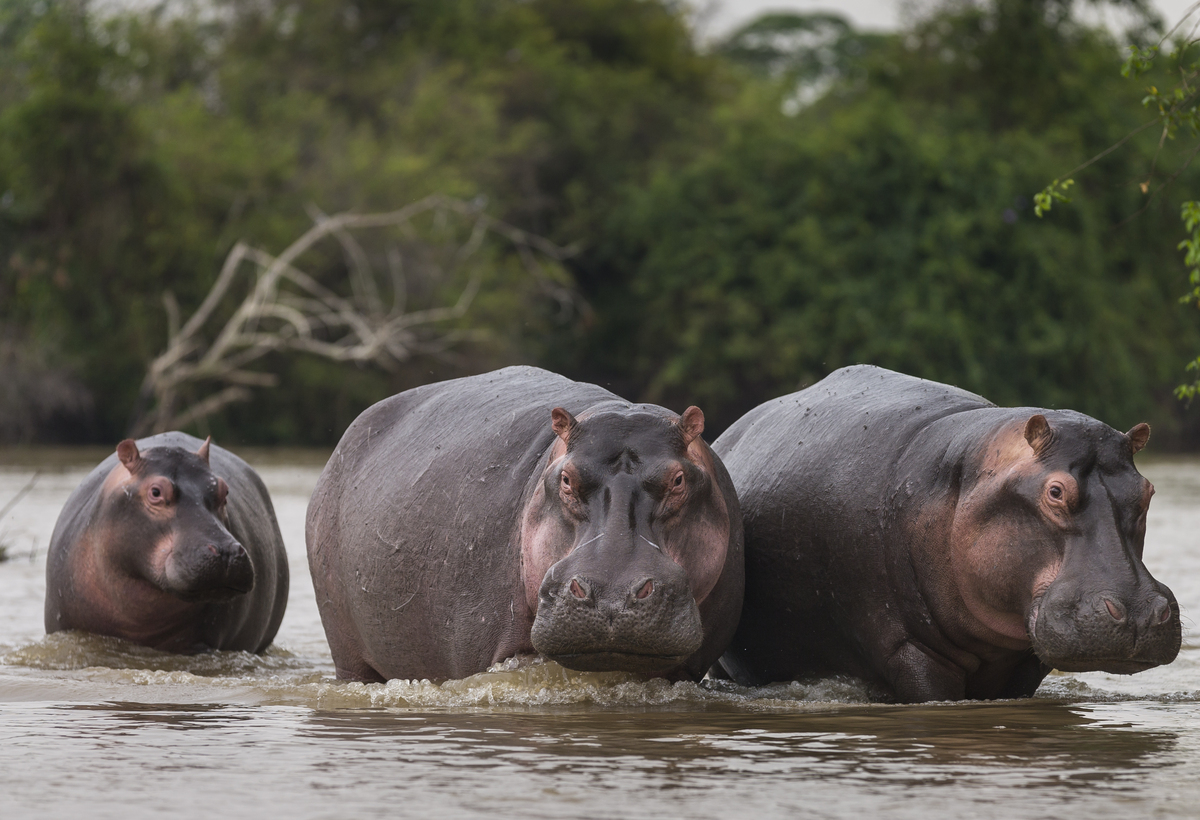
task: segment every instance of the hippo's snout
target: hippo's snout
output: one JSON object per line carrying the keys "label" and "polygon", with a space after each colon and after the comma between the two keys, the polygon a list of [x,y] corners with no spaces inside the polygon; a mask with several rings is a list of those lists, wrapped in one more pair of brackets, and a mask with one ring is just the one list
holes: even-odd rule
{"label": "hippo's snout", "polygon": [[254,571],[248,553],[240,543],[234,541],[223,550],[218,549],[215,545],[210,545],[209,549],[216,555],[218,561],[223,562],[223,586],[229,590],[231,595],[243,594],[252,590],[254,585]]}
{"label": "hippo's snout", "polygon": [[183,600],[192,601],[215,601],[224,600],[252,591],[255,581],[254,567],[246,550],[237,540],[228,537],[204,542],[188,547],[176,547],[168,572],[168,583],[164,585],[165,589]]}
{"label": "hippo's snout", "polygon": [[700,615],[682,570],[672,577],[644,574],[607,579],[593,573],[575,572],[568,575],[559,563],[548,572],[539,592],[539,603],[531,635],[535,650],[569,668],[584,671],[626,670],[647,674],[661,673],[676,666],[699,649],[703,640]]}
{"label": "hippo's snout", "polygon": [[1067,672],[1102,671],[1118,674],[1131,674],[1174,661],[1181,645],[1181,624],[1178,606],[1172,593],[1165,586],[1156,583],[1150,588],[1139,589],[1136,594],[1123,596],[1110,592],[1098,592],[1084,595],[1072,594],[1069,588],[1060,590],[1052,586],[1030,613],[1029,630],[1034,650],[1044,664]]}
{"label": "hippo's snout", "polygon": [[[566,592],[575,600],[581,602],[587,602],[594,606],[597,602],[595,591],[597,583],[575,574],[566,585]],[[644,578],[637,581],[631,586],[625,602],[626,607],[633,605],[648,598],[656,590],[661,590],[661,583],[656,585],[654,578]],[[546,603],[553,603],[555,596],[551,585],[550,590],[544,587],[540,600]]]}

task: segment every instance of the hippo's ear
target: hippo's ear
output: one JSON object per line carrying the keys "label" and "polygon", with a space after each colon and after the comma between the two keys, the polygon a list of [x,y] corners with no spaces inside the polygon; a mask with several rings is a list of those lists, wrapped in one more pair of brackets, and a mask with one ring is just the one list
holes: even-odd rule
{"label": "hippo's ear", "polygon": [[1035,455],[1039,457],[1049,448],[1053,438],[1053,432],[1046,418],[1040,414],[1035,414],[1028,419],[1024,432],[1025,438],[1034,451]]}
{"label": "hippo's ear", "polygon": [[1139,423],[1129,430],[1126,434],[1130,441],[1132,448],[1132,452],[1135,454],[1142,450],[1148,441],[1151,432],[1149,424],[1143,423]]}
{"label": "hippo's ear", "polygon": [[139,451],[135,441],[131,439],[122,440],[117,446],[116,451],[121,462],[131,474],[136,472],[140,465],[141,459]]}
{"label": "hippo's ear", "polygon": [[676,423],[683,435],[686,447],[704,432],[704,416],[701,410],[695,406],[689,406]]}
{"label": "hippo's ear", "polygon": [[577,423],[576,419],[567,411],[561,407],[557,407],[552,410],[552,428],[554,431],[563,442],[567,442],[571,431],[575,427]]}
{"label": "hippo's ear", "polygon": [[207,464],[209,463],[209,458],[211,439],[211,435],[209,435],[196,453],[199,458]]}

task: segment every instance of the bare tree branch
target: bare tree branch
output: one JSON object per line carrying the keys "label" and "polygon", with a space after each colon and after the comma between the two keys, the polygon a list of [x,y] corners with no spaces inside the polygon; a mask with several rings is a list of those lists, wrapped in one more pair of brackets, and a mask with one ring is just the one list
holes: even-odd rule
{"label": "bare tree branch", "polygon": [[[182,427],[252,396],[250,388],[268,388],[279,384],[276,374],[249,369],[272,352],[304,352],[340,362],[370,363],[390,370],[419,354],[446,358],[457,344],[481,338],[481,333],[453,326],[467,314],[483,286],[485,267],[476,257],[490,235],[507,243],[540,288],[565,309],[577,302],[571,290],[547,271],[546,261],[559,262],[574,252],[486,215],[479,205],[435,194],[389,213],[326,215],[314,206],[308,211],[315,224],[277,256],[239,241],[230,251],[213,286],[194,314],[180,328],[178,307],[170,295],[163,296],[171,328],[166,349],[150,364],[142,388],[134,436]],[[344,282],[350,296],[342,296],[298,263],[305,253],[327,238],[338,242],[345,265]],[[354,232],[397,228],[417,252],[406,257],[395,241],[387,246],[384,257],[386,284],[381,289],[370,254]],[[421,273],[436,291],[460,278],[468,272],[454,302],[409,311],[411,273]],[[441,242],[419,241],[414,219],[430,214]],[[246,293],[223,324],[214,326],[220,307],[227,305],[238,281]],[[471,227],[464,242],[454,239],[453,217]],[[383,294],[390,291],[389,305]]]}

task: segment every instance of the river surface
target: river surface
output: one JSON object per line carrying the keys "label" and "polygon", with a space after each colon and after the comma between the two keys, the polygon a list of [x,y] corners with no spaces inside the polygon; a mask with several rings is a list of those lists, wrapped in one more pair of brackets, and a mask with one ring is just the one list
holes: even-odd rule
{"label": "river surface", "polygon": [[670,684],[616,674],[573,673],[550,663],[495,669],[460,682],[336,683],[309,577],[303,538],[305,505],[323,464],[320,454],[246,451],[271,491],[291,561],[291,600],[275,645],[262,657],[233,652],[181,658],[78,633],[45,636],[42,619],[46,546],[64,501],[105,450],[0,450],[0,509],[27,487],[28,491],[0,521],[0,541],[9,559],[0,564],[0,818],[81,818],[203,817],[258,818],[427,817],[613,818],[636,817],[967,818],[1194,818],[1200,816],[1200,652],[1194,620],[1200,601],[1200,460],[1141,459],[1138,467],[1158,488],[1150,511],[1145,557],[1151,572],[1174,589],[1184,617],[1184,646],[1175,664],[1133,676],[1053,673],[1032,700],[898,706],[868,703],[864,688],[849,680],[745,689],[722,683]]}

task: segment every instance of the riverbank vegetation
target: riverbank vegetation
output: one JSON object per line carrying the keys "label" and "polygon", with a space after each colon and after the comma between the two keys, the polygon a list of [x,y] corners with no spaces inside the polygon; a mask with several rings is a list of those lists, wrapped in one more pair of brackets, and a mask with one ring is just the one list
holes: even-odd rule
{"label": "riverbank vegetation", "polygon": [[[455,319],[461,342],[386,368],[298,354],[268,354],[256,366],[277,384],[194,422],[227,442],[330,444],[371,401],[423,382],[514,363],[534,363],[678,410],[698,403],[715,433],[755,403],[813,382],[839,366],[863,361],[959,385],[1000,403],[1075,408],[1124,429],[1148,419],[1163,443],[1200,444],[1196,419],[1171,393],[1200,344],[1197,317],[1177,300],[1187,287],[1178,211],[1198,182],[1189,169],[1149,202],[1138,185],[1158,143],[1149,131],[1092,166],[1072,207],[1034,219],[1031,196],[1051,179],[1139,127],[1141,89],[1120,76],[1124,40],[1157,41],[1150,19],[1122,37],[1083,24],[1069,0],[997,0],[944,3],[896,34],[865,34],[833,15],[772,15],[716,43],[699,43],[681,6],[666,0],[417,0],[175,3],[126,11],[75,0],[52,3],[0,0],[0,380],[0,433],[11,439],[113,441],[132,425],[147,368],[167,347],[174,317],[194,314],[238,241],[278,254],[324,214],[393,210],[434,194],[449,196],[571,251],[548,271],[553,293],[527,273],[518,248],[498,242],[480,253],[486,269],[469,312]],[[453,225],[430,221],[364,249],[383,271],[395,253],[419,255],[466,239]],[[329,251],[305,269],[341,296],[352,296],[353,253]],[[407,283],[411,310],[445,305],[464,283],[431,275]],[[1185,166],[1169,143],[1156,161],[1164,169]]]}

